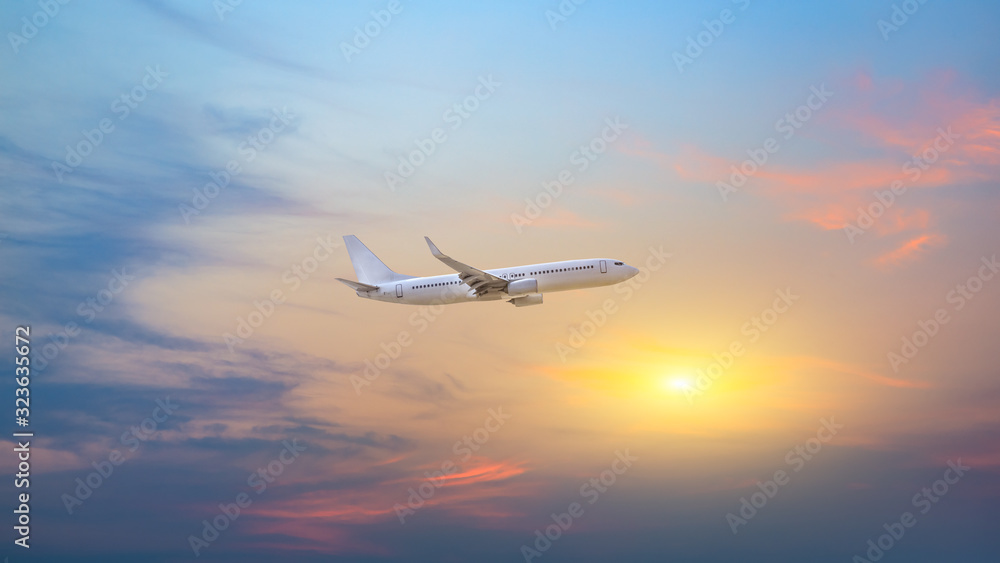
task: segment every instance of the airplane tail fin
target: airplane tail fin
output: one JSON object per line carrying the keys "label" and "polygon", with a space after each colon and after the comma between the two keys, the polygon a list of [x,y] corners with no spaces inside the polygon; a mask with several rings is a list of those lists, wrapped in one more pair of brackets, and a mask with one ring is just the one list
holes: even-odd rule
{"label": "airplane tail fin", "polygon": [[347,235],[343,237],[354,269],[360,283],[371,286],[402,280],[409,279],[413,277],[400,274],[390,269],[354,235]]}

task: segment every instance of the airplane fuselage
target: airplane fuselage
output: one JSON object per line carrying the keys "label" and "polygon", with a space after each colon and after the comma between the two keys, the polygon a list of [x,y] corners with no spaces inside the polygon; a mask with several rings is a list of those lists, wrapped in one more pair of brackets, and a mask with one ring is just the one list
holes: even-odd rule
{"label": "airplane fuselage", "polygon": [[[605,258],[572,260],[486,270],[490,274],[511,282],[534,280],[536,286],[533,291],[492,292],[480,296],[468,285],[462,282],[458,274],[422,277],[413,277],[382,284],[374,291],[356,290],[358,296],[386,302],[419,305],[500,300],[550,292],[589,288],[612,285],[631,278],[639,270],[620,261]],[[512,288],[531,284],[511,284]]]}

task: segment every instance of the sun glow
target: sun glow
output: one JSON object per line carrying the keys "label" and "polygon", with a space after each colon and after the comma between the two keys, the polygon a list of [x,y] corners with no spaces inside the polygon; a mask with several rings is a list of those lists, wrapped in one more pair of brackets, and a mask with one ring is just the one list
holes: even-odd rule
{"label": "sun glow", "polygon": [[677,375],[673,376],[665,377],[661,382],[662,387],[666,390],[676,392],[682,392],[692,388],[692,378],[687,375]]}

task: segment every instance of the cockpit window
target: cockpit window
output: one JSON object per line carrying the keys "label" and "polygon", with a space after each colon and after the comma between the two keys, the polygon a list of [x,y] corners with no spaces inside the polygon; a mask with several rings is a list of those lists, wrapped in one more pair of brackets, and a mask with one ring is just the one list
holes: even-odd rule
{"label": "cockpit window", "polygon": [[615,262],[614,265],[623,265],[623,262]]}

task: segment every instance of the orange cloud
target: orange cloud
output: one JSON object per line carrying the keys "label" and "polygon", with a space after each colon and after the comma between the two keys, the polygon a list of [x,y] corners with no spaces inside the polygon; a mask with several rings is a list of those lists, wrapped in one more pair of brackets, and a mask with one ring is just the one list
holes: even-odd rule
{"label": "orange cloud", "polygon": [[894,266],[906,261],[914,260],[930,248],[945,246],[946,238],[938,233],[930,233],[918,236],[909,240],[897,248],[876,258],[874,263],[883,267]]}
{"label": "orange cloud", "polygon": [[445,486],[460,485],[467,485],[482,482],[494,481],[506,479],[520,474],[525,471],[517,465],[498,462],[496,463],[488,463],[467,469],[458,473],[445,476],[442,480]]}
{"label": "orange cloud", "polygon": [[544,210],[542,214],[531,222],[531,226],[546,228],[562,228],[566,227],[577,228],[589,228],[600,227],[601,225],[584,218],[578,214],[561,207],[557,207],[559,203],[554,203],[552,208]]}
{"label": "orange cloud", "polygon": [[[314,491],[300,497],[290,498],[255,511],[258,515],[281,519],[301,519],[354,524],[361,524],[397,519],[395,504],[406,504],[408,488],[417,489],[423,481],[423,471],[440,471],[441,467],[440,463],[411,469],[416,477],[380,481],[367,488],[361,487],[324,491]],[[530,494],[525,485],[507,481],[526,472],[520,464],[474,457],[457,472],[439,479],[433,495],[426,499],[421,507],[434,506],[466,516],[493,517],[506,512],[494,506],[488,511],[480,510],[479,501],[514,498]]]}
{"label": "orange cloud", "polygon": [[[814,137],[855,156],[810,165],[767,163],[752,175],[740,192],[760,194],[788,209],[785,219],[808,222],[830,231],[857,222],[860,209],[873,205],[875,191],[886,191],[897,181],[908,190],[942,188],[965,182],[989,181],[1000,178],[1000,99],[977,101],[977,95],[958,84],[957,74],[950,70],[935,73],[919,84],[907,84],[897,80],[876,80],[863,71],[842,86],[839,103],[824,111],[824,119],[810,124]],[[662,154],[640,140],[621,149],[631,155],[652,160],[685,180],[708,183],[729,182],[735,166],[740,166],[745,154],[734,160],[716,155],[695,146],[683,146],[677,155]],[[928,228],[934,220],[931,211],[908,202],[905,191],[875,220],[872,229],[878,236]],[[896,264],[919,257],[928,248],[945,244],[946,238],[938,234],[922,234],[875,261],[882,265]]]}
{"label": "orange cloud", "polygon": [[693,145],[684,145],[679,156],[673,159],[669,158],[666,154],[655,153],[651,151],[637,151],[632,154],[639,156],[644,156],[660,163],[671,169],[681,178],[696,181],[714,183],[729,176],[731,168],[735,163],[727,159],[710,154]]}

